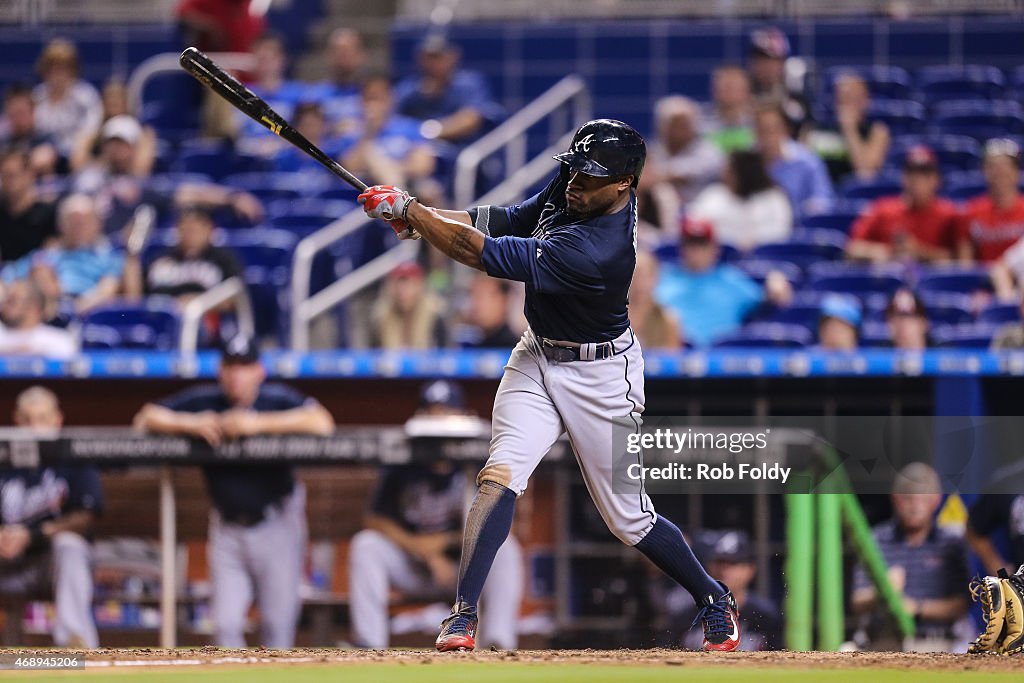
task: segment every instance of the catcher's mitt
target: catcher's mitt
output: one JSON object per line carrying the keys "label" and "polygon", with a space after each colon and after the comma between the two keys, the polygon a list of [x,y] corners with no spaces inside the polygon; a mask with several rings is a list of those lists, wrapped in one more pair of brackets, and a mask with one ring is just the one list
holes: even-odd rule
{"label": "catcher's mitt", "polygon": [[1000,570],[999,575],[973,579],[969,587],[973,600],[980,602],[986,626],[984,630],[970,646],[967,652],[977,654],[986,653],[1008,655],[1024,653],[1024,564],[1015,575],[1009,576],[1004,570]]}

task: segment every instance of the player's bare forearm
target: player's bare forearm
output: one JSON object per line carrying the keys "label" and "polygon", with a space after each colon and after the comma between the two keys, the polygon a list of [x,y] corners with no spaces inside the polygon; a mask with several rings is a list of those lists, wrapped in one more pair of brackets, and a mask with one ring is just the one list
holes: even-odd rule
{"label": "player's bare forearm", "polygon": [[65,531],[72,532],[84,536],[89,533],[95,520],[95,514],[88,510],[74,510],[67,514],[50,521],[43,523],[41,529],[44,534],[51,538],[58,533]]}
{"label": "player's bare forearm", "polygon": [[335,424],[332,415],[322,406],[318,404],[283,411],[265,412],[258,413],[259,428],[257,433],[266,434],[305,434],[326,435],[331,433],[334,429]]}
{"label": "player's bare forearm", "polygon": [[[475,269],[482,270],[481,257],[484,245],[484,235],[468,224],[469,217],[467,212],[441,212],[423,205],[418,202],[413,202],[406,215],[407,221],[427,242],[454,260]],[[448,213],[465,214],[466,222],[447,216]]]}

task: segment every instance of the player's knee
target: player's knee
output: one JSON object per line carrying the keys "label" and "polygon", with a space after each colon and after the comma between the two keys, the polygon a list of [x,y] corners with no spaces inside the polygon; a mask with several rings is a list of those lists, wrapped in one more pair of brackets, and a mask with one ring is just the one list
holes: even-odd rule
{"label": "player's knee", "polygon": [[507,464],[489,462],[479,471],[476,482],[478,486],[482,486],[486,481],[503,487],[507,489],[511,489],[511,481],[512,477],[510,468]]}
{"label": "player's knee", "polygon": [[89,543],[84,537],[77,533],[70,531],[59,531],[52,536],[51,545],[54,553],[62,554],[71,553],[87,553],[89,549]]}
{"label": "player's knee", "polygon": [[382,543],[386,542],[385,537],[379,532],[372,529],[363,529],[355,534],[351,540],[349,553],[350,563],[353,563],[373,558],[377,555]]}

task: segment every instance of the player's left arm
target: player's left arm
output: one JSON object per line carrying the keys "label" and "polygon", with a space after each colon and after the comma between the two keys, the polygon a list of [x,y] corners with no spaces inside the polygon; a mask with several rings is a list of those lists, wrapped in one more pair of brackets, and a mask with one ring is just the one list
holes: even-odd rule
{"label": "player's left arm", "polygon": [[307,434],[325,436],[333,432],[335,425],[333,418],[327,410],[317,402],[312,402],[306,405],[286,410],[259,412],[239,410],[228,411],[221,415],[221,426],[227,438],[261,434],[267,435],[280,434]]}

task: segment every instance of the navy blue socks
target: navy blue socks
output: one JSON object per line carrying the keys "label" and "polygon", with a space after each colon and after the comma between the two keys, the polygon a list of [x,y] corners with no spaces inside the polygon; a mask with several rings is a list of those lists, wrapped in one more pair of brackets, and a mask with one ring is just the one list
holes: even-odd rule
{"label": "navy blue socks", "polygon": [[678,528],[668,519],[659,515],[657,521],[648,533],[635,547],[643,553],[661,570],[692,594],[694,601],[700,604],[705,596],[712,595],[716,598],[721,596],[725,592],[717,581],[710,577],[697,559]]}
{"label": "navy blue socks", "polygon": [[480,486],[467,516],[457,592],[457,601],[477,607],[485,581],[497,552],[508,536],[512,525],[516,494],[509,489],[493,482],[485,481]]}

